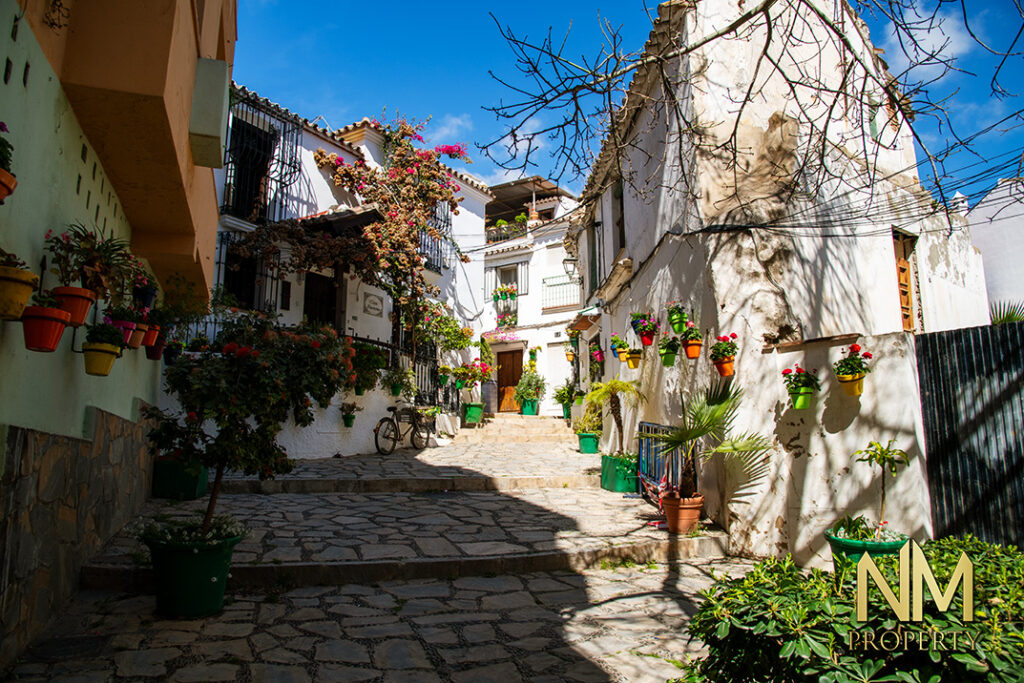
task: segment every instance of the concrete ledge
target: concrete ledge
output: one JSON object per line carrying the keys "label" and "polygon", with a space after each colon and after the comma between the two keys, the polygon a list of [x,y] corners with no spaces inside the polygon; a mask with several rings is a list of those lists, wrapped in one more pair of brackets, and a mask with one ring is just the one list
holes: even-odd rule
{"label": "concrete ledge", "polygon": [[288,493],[296,494],[317,493],[387,493],[406,492],[410,493],[468,491],[499,491],[546,488],[597,488],[600,482],[599,475],[557,475],[545,477],[532,476],[487,477],[483,476],[408,478],[364,478],[338,479],[310,478],[285,478],[261,481],[256,479],[223,479],[222,492],[228,494],[265,494]]}
{"label": "concrete ledge", "polygon": [[[578,571],[597,566],[604,561],[616,563],[628,560],[639,563],[651,561],[672,562],[694,558],[720,558],[728,555],[728,537],[723,531],[713,530],[695,538],[665,534],[666,538],[633,544],[582,549],[569,552],[548,552],[465,558],[422,559],[407,561],[367,561],[328,563],[284,563],[232,564],[228,589],[233,590],[261,590],[360,583],[377,583],[381,581],[434,578],[447,579],[468,576],[496,574],[512,574],[559,570]],[[83,567],[81,574],[81,588],[150,593],[153,589],[151,567],[143,566],[94,564]]]}

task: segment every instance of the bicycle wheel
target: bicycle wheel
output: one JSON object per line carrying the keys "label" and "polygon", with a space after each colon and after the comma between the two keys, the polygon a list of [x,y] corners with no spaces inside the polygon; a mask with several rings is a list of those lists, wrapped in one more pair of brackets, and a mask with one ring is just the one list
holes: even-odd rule
{"label": "bicycle wheel", "polygon": [[410,437],[410,440],[414,448],[423,450],[427,447],[429,436],[429,430],[422,424],[417,423],[412,426]]}
{"label": "bicycle wheel", "polygon": [[397,425],[393,419],[386,417],[380,420],[374,430],[375,445],[378,452],[385,455],[391,454],[394,450],[399,440],[399,434]]}

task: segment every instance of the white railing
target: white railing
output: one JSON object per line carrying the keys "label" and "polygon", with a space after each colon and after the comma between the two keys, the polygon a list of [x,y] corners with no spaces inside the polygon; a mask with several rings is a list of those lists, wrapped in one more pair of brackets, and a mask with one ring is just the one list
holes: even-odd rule
{"label": "white railing", "polygon": [[580,292],[578,282],[566,275],[542,278],[542,308],[551,308],[571,306],[578,306],[580,302]]}

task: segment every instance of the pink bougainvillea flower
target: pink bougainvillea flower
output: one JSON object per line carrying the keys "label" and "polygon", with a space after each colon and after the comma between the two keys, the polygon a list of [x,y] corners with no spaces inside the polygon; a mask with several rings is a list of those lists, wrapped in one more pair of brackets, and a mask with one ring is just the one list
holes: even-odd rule
{"label": "pink bougainvillea flower", "polygon": [[695,327],[695,323],[691,321],[686,322],[686,326],[687,328],[691,328]]}

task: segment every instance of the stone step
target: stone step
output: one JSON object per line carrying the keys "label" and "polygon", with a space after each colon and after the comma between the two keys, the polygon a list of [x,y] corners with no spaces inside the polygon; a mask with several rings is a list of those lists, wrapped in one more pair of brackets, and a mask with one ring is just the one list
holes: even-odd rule
{"label": "stone step", "polygon": [[[217,512],[243,519],[251,532],[235,549],[230,588],[329,585],[397,579],[436,578],[563,569],[580,570],[608,561],[665,561],[693,557],[723,557],[729,546],[725,533],[710,529],[697,538],[676,536],[647,523],[660,517],[654,507],[639,499],[595,489],[534,489],[515,492],[324,494],[291,494],[267,495],[222,494]],[[81,570],[83,588],[148,590],[151,579],[143,545],[123,532]],[[162,515],[179,519],[197,515],[205,509],[205,499],[175,504],[148,503],[144,517]]]}
{"label": "stone step", "polygon": [[222,491],[229,494],[276,494],[281,493],[304,494],[327,493],[369,493],[487,491],[504,491],[546,488],[594,488],[599,486],[599,474],[570,474],[546,476],[472,476],[450,477],[387,477],[345,478],[293,477],[262,481],[252,478],[233,478],[224,480]]}

